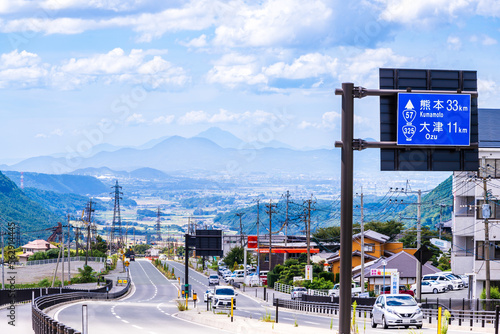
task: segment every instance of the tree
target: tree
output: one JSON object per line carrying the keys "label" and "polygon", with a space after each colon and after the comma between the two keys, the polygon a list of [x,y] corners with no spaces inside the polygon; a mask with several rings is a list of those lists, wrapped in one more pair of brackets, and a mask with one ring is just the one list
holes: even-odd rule
{"label": "tree", "polygon": [[379,233],[383,234],[389,237],[389,241],[393,241],[401,232],[404,228],[404,224],[402,222],[394,220],[383,222],[374,221],[370,222],[364,224],[364,231],[372,230]]}
{"label": "tree", "polygon": [[244,248],[242,247],[237,246],[237,247],[232,248],[228,254],[224,257],[224,263],[228,266],[233,266],[235,262],[239,264],[242,264],[244,260]]}
{"label": "tree", "polygon": [[332,241],[330,240],[338,241],[340,238],[340,226],[329,226],[331,227],[327,227],[317,228],[315,232],[313,233],[313,237],[319,239],[323,241]]}

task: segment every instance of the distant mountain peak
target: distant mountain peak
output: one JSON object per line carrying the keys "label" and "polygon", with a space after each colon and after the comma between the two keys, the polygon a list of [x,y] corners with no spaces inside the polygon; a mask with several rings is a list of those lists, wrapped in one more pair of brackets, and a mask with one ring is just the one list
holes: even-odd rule
{"label": "distant mountain peak", "polygon": [[204,138],[210,140],[218,145],[223,148],[239,148],[244,141],[232,134],[231,132],[223,130],[217,127],[212,127],[193,137],[194,138]]}

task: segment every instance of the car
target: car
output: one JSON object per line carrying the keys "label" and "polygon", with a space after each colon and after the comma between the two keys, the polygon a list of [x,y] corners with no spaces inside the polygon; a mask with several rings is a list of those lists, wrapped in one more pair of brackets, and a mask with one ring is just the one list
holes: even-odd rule
{"label": "car", "polygon": [[403,294],[383,294],[383,295],[378,296],[372,309],[372,314],[371,327],[375,328],[380,324],[385,330],[390,326],[403,326],[407,328],[414,326],[418,329],[422,329],[423,318],[423,314],[421,307],[412,296]]}
{"label": "car", "polygon": [[213,297],[213,302],[212,306],[214,309],[219,308],[231,308],[231,298],[233,305],[233,309],[236,309],[236,296],[238,295],[235,291],[233,287],[229,286],[216,286],[214,292]]}
{"label": "car", "polygon": [[245,277],[244,273],[236,273],[238,274],[233,273],[230,277],[227,278],[226,282],[231,285],[235,283],[244,283],[244,279]]}
{"label": "car", "polygon": [[214,295],[214,290],[210,289],[207,289],[203,295],[203,301],[205,302],[209,302],[207,301],[211,300]]}
{"label": "car", "polygon": [[467,275],[457,275],[461,278],[465,288],[468,288],[469,284],[469,276]]}
{"label": "car", "polygon": [[[404,286],[403,285],[399,285],[399,294],[405,294],[409,295],[414,296],[414,292],[413,289],[408,289]],[[391,292],[391,287],[389,286],[385,286],[380,293],[381,294],[390,294]]]}
{"label": "car", "polygon": [[219,279],[218,275],[214,274],[213,274],[209,276],[208,281],[209,282],[209,286],[212,285],[218,285],[219,283]]}
{"label": "car", "polygon": [[[441,293],[445,292],[447,290],[448,286],[445,284],[440,283],[436,281],[428,280],[423,280],[421,283],[421,293],[435,293],[433,294]],[[411,290],[416,294],[416,287],[417,287],[416,283],[411,286]]]}
{"label": "car", "polygon": [[291,298],[292,300],[299,299],[303,296],[301,295],[307,294],[307,289],[304,287],[294,287],[291,292]]}
{"label": "car", "polygon": [[423,280],[434,280],[440,283],[441,283],[445,284],[448,288],[448,290],[455,290],[462,289],[463,287],[463,283],[461,279],[458,279],[451,275],[447,273],[434,273],[436,274],[432,274],[424,275],[422,279]]}

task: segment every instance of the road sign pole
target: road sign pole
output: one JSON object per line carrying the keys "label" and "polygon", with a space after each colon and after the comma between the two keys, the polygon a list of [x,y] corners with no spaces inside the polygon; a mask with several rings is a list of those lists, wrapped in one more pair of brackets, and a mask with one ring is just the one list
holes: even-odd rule
{"label": "road sign pole", "polygon": [[353,196],[353,139],[354,97],[353,93],[354,87],[353,83],[343,83],[342,88],[343,92],[342,97],[342,144],[341,185],[341,224],[340,267],[340,283],[339,306],[339,334],[350,334],[351,300],[352,260],[352,218]]}

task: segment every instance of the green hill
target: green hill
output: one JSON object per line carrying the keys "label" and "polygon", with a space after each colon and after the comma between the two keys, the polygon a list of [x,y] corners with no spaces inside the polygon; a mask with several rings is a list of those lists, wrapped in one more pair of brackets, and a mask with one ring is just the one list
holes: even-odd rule
{"label": "green hill", "polygon": [[25,243],[29,240],[40,238],[46,239],[52,233],[44,230],[56,225],[59,220],[58,216],[38,203],[32,200],[19,189],[16,184],[0,172],[0,217],[5,229],[6,223],[14,222],[18,224],[20,228],[21,243]]}
{"label": "green hill", "polygon": [[[27,172],[24,173],[24,188],[34,188],[61,193],[72,193],[84,196],[96,196],[104,193],[106,194],[110,192],[109,187],[105,186],[100,180],[92,176],[63,174],[59,175]],[[8,177],[19,186],[21,181],[21,173],[16,171],[5,171],[4,175]]]}

